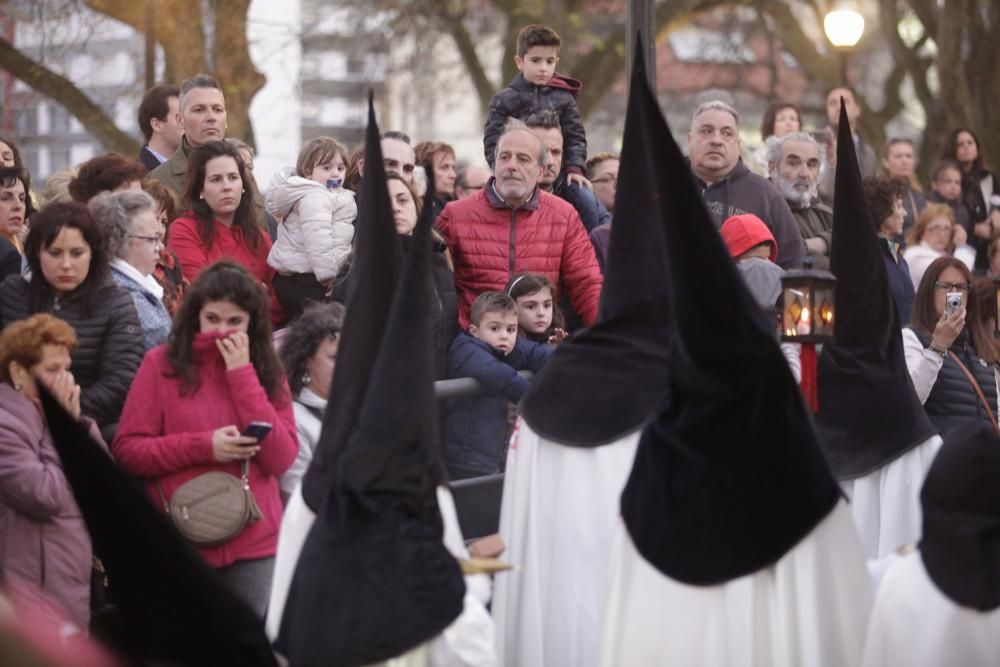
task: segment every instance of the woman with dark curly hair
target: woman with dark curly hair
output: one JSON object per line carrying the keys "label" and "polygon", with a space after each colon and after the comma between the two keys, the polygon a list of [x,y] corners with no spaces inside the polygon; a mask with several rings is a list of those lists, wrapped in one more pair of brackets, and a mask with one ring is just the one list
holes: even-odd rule
{"label": "woman with dark curly hair", "polygon": [[201,270],[221,258],[229,259],[246,267],[257,280],[267,285],[271,284],[273,273],[266,260],[272,245],[269,237],[263,233],[260,222],[263,210],[247,194],[248,173],[239,150],[231,144],[221,141],[210,141],[191,151],[188,165],[186,194],[182,199],[191,204],[191,210],[182,213],[170,226],[167,246],[179,257],[184,277],[191,281],[196,279]]}
{"label": "woman with dark curly hair", "polygon": [[299,451],[295,461],[281,479],[281,489],[283,500],[287,500],[301,481],[312,459],[312,454],[319,439],[335,366],[345,308],[339,303],[309,305],[300,317],[294,320],[281,344],[280,353],[292,394],[299,444]]}
{"label": "woman with dark curly hair", "polygon": [[91,159],[80,166],[75,177],[69,182],[68,189],[72,200],[86,204],[95,196],[105,191],[139,190],[146,171],[141,163],[116,153],[108,153]]}
{"label": "woman with dark curly hair", "polygon": [[[215,546],[198,546],[201,555],[262,617],[265,612],[282,509],[277,480],[294,461],[298,446],[291,402],[281,365],[272,346],[267,294],[243,266],[223,260],[205,269],[192,286],[175,321],[169,342],[147,353],[127,399],[111,453],[128,473],[144,478],[150,499],[161,508],[183,484],[206,472],[219,471],[241,478],[244,473],[261,515],[259,520],[251,521],[231,540]],[[265,422],[273,427],[260,440],[242,435],[252,422]]]}
{"label": "woman with dark curly hair", "polygon": [[81,403],[83,414],[95,420],[102,428],[117,421],[130,385],[144,353],[142,331],[134,304],[128,292],[115,284],[108,272],[109,261],[99,228],[84,204],[74,202],[46,206],[33,216],[31,228],[25,243],[25,257],[32,277],[8,276],[0,286],[0,328],[40,312],[52,313],[73,326],[79,342],[72,355],[73,372],[82,388]]}
{"label": "woman with dark curly hair", "polygon": [[914,289],[908,265],[903,255],[901,245],[895,240],[901,234],[905,213],[903,202],[904,185],[900,182],[880,176],[865,178],[864,185],[865,195],[872,220],[883,247],[884,259],[891,290],[902,325],[909,323],[914,299]]}
{"label": "woman with dark curly hair", "polygon": [[[943,438],[964,420],[978,420],[995,428],[998,402],[996,367],[1000,357],[989,326],[989,313],[983,313],[984,298],[974,293],[973,279],[968,267],[959,259],[945,255],[932,262],[924,274],[917,291],[912,324],[902,331],[907,365],[915,389],[929,418]],[[992,285],[985,285],[992,294]]]}

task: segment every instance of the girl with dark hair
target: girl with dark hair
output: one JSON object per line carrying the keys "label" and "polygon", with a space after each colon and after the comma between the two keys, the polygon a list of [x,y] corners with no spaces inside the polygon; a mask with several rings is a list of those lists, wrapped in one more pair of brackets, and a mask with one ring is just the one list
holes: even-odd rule
{"label": "girl with dark hair", "polygon": [[967,128],[958,128],[949,133],[942,151],[942,159],[953,160],[960,165],[962,178],[961,187],[961,199],[970,214],[974,236],[981,241],[976,246],[978,251],[976,265],[976,270],[984,270],[989,262],[985,250],[990,241],[1000,236],[1000,179],[987,165],[981,151],[981,143],[973,131]]}
{"label": "girl with dark hair", "polygon": [[923,403],[928,416],[943,438],[964,420],[978,420],[996,426],[998,395],[996,364],[1000,360],[992,334],[981,311],[981,300],[974,295],[972,276],[967,266],[959,259],[945,255],[932,262],[924,274],[916,294],[912,324],[903,330],[906,363],[918,396]]}
{"label": "girl with dark hair", "polygon": [[[183,484],[206,472],[219,471],[241,478],[246,461],[248,485],[260,510],[261,519],[249,522],[233,539],[216,546],[198,546],[200,554],[262,617],[267,603],[281,514],[278,479],[293,462],[298,448],[293,411],[281,364],[272,346],[268,302],[264,289],[243,266],[222,260],[204,270],[191,287],[176,318],[169,342],[149,352],[140,368],[125,405],[112,452],[124,470],[143,478],[151,500],[161,508]],[[272,428],[258,439],[243,434],[253,422],[266,422]]]}
{"label": "girl with dark hair", "polygon": [[301,316],[294,320],[281,344],[280,352],[293,398],[295,417],[299,443],[299,451],[294,463],[282,477],[280,482],[283,500],[287,500],[296,489],[309,466],[322,429],[322,419],[326,408],[335,367],[345,308],[339,303],[321,304],[308,305]]}
{"label": "girl with dark hair", "polygon": [[558,304],[556,288],[548,278],[540,274],[520,273],[512,277],[505,288],[506,293],[516,302],[518,310],[518,334],[534,342],[558,344],[566,337],[564,317]]}
{"label": "girl with dark hair", "polygon": [[44,311],[53,313],[74,327],[79,343],[73,352],[73,372],[82,388],[81,404],[83,413],[103,427],[117,422],[127,392],[144,353],[142,331],[134,304],[128,292],[115,284],[108,272],[108,259],[99,229],[85,205],[78,203],[48,205],[33,216],[31,228],[25,243],[25,255],[31,277],[9,276],[0,286],[0,327]]}
{"label": "girl with dark hair", "polygon": [[191,151],[188,165],[186,193],[182,200],[191,208],[184,212],[169,227],[168,246],[179,258],[185,279],[193,282],[204,268],[221,258],[229,259],[247,268],[253,277],[267,285],[271,284],[273,273],[266,260],[271,248],[270,238],[261,230],[262,211],[248,192],[249,177],[242,156],[234,145],[221,141],[210,141]]}
{"label": "girl with dark hair", "polygon": [[801,112],[798,105],[789,102],[779,101],[770,105],[763,115],[761,129],[762,141],[772,136],[780,137],[791,133],[800,132],[802,128]]}

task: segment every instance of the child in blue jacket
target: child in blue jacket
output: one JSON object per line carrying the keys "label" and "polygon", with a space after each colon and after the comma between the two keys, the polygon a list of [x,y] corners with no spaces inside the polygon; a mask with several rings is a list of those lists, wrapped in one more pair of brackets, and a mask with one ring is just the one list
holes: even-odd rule
{"label": "child in blue jacket", "polygon": [[530,370],[537,373],[554,351],[554,347],[529,341],[518,337],[518,309],[513,299],[502,292],[484,292],[471,304],[469,332],[460,332],[449,349],[448,378],[473,377],[484,385],[491,393],[474,397],[451,399],[446,402],[444,426],[445,445],[444,458],[452,479],[498,473],[505,458],[508,430],[508,403],[518,403],[528,387],[528,381],[516,373],[521,370]]}

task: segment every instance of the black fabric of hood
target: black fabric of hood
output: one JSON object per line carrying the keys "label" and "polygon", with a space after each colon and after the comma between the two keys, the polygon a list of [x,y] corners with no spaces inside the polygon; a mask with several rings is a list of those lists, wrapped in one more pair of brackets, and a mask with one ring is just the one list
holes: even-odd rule
{"label": "black fabric of hood", "polygon": [[835,342],[824,346],[818,364],[819,411],[816,420],[827,455],[838,479],[852,479],[865,475],[887,464],[934,435],[935,431],[918,398],[906,367],[899,316],[890,289],[881,244],[869,211],[845,108],[842,103],[840,128],[838,140],[830,269],[837,279],[835,287]]}

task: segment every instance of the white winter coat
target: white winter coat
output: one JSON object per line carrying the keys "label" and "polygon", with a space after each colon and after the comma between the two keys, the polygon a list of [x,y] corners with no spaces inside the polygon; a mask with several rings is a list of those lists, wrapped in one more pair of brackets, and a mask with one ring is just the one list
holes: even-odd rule
{"label": "white winter coat", "polygon": [[273,216],[284,219],[278,227],[277,238],[268,256],[267,264],[281,273],[313,273],[320,282],[334,278],[344,260],[350,252],[354,231],[353,223],[358,213],[353,192],[344,189],[330,190],[320,183],[295,175],[293,169],[287,168],[274,175],[266,194],[266,208]]}

